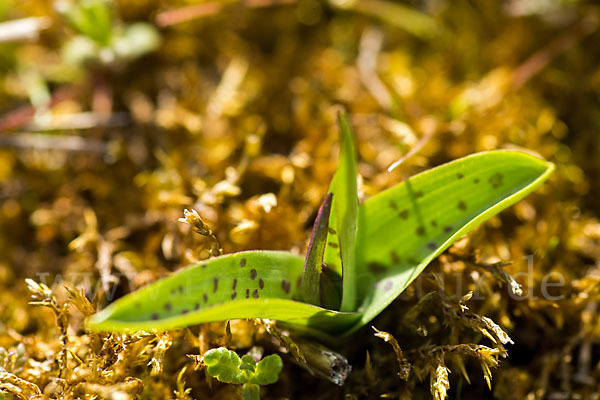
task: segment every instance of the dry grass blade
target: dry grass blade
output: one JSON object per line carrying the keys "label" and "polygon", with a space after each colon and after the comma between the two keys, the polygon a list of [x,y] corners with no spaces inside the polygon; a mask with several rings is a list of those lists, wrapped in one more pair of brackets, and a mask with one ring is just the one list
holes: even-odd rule
{"label": "dry grass blade", "polygon": [[223,254],[223,250],[219,243],[217,238],[210,227],[204,222],[198,213],[195,209],[191,209],[191,211],[184,209],[184,218],[179,218],[178,221],[186,223],[192,226],[195,232],[203,236],[208,237],[211,241],[211,247],[210,252],[212,256],[217,256]]}
{"label": "dry grass blade", "polygon": [[398,374],[402,380],[407,380],[409,376],[411,368],[411,365],[406,358],[396,339],[388,332],[381,331],[376,328],[372,326],[372,328],[375,332],[374,336],[381,338],[392,346],[396,356],[399,366]]}
{"label": "dry grass blade", "polygon": [[35,40],[38,38],[40,31],[47,28],[52,24],[52,20],[47,17],[31,17],[16,20],[8,21],[0,23],[0,43],[5,43],[26,40]]}
{"label": "dry grass blade", "polygon": [[305,365],[308,363],[303,353],[300,348],[289,335],[284,334],[282,331],[277,328],[275,321],[267,319],[262,319],[258,318],[253,320],[258,324],[264,327],[267,332],[271,335],[275,337],[280,343],[294,358],[298,362]]}
{"label": "dry grass blade", "polygon": [[432,139],[436,132],[436,129],[430,129],[425,132],[414,146],[403,156],[390,165],[387,170],[388,172],[392,171],[403,163],[410,158],[416,154]]}

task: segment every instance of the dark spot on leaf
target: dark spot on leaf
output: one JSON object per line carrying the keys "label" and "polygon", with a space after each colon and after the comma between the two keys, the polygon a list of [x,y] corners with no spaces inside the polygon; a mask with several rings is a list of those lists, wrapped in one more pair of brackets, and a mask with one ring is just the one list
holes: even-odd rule
{"label": "dark spot on leaf", "polygon": [[417,191],[416,193],[415,191],[415,196],[416,198],[420,198],[423,197],[423,192],[421,191]]}
{"label": "dark spot on leaf", "polygon": [[171,311],[172,305],[171,307],[171,303],[167,302],[169,303],[165,303],[164,305],[164,309],[167,311]]}
{"label": "dark spot on leaf", "polygon": [[387,271],[387,266],[384,265],[375,261],[368,263],[368,267],[370,271],[376,274],[379,273],[383,273]]}
{"label": "dark spot on leaf", "polygon": [[237,285],[237,280],[238,279],[234,278],[233,283],[232,290],[235,290]]}
{"label": "dark spot on leaf", "polygon": [[151,313],[151,319],[153,320],[157,320],[159,319],[159,315],[157,313],[153,313],[152,315]]}
{"label": "dark spot on leaf", "polygon": [[213,283],[214,287],[213,285],[213,293],[215,293],[216,292],[218,288],[218,284],[219,282],[218,278],[214,278]]}
{"label": "dark spot on leaf", "polygon": [[231,296],[232,301],[234,298],[235,300],[235,298],[237,294],[238,293],[234,291]]}
{"label": "dark spot on leaf", "polygon": [[409,217],[410,214],[408,210],[403,210],[399,212],[399,217],[405,220]]}
{"label": "dark spot on leaf", "polygon": [[201,266],[202,268],[206,268],[207,265],[206,264],[202,264]]}
{"label": "dark spot on leaf", "polygon": [[480,182],[479,178],[476,178],[472,181],[476,184],[478,184]]}
{"label": "dark spot on leaf", "polygon": [[436,243],[432,242],[431,242],[430,243],[429,242],[427,246],[430,250],[434,250],[438,248],[437,247]]}
{"label": "dark spot on leaf", "polygon": [[285,293],[288,294],[290,293],[291,286],[290,282],[285,279],[283,279],[281,283],[282,288]]}
{"label": "dark spot on leaf", "polygon": [[459,179],[459,180],[463,178],[465,176],[461,173],[457,173],[457,179]]}
{"label": "dark spot on leaf", "polygon": [[414,265],[419,265],[420,263],[420,261],[418,259],[414,258],[409,258],[408,260],[409,264]]}
{"label": "dark spot on leaf", "polygon": [[206,293],[204,293],[203,296],[204,303],[207,303],[208,301],[208,297]]}
{"label": "dark spot on leaf", "polygon": [[195,303],[194,310],[198,310],[200,308],[200,304],[199,303]]}
{"label": "dark spot on leaf", "polygon": [[337,243],[333,242],[328,242],[328,245],[333,248],[337,248],[340,246]]}
{"label": "dark spot on leaf", "polygon": [[257,276],[257,272],[256,269],[252,269],[250,272],[250,277],[253,281]]}
{"label": "dark spot on leaf", "polygon": [[389,203],[390,207],[394,210],[397,210],[398,208],[397,204],[392,200],[391,199]]}
{"label": "dark spot on leaf", "polygon": [[170,292],[171,296],[173,296],[174,295],[176,291],[175,288],[171,289]]}
{"label": "dark spot on leaf", "polygon": [[189,311],[190,310],[184,309],[181,311],[181,314],[187,314]]}
{"label": "dark spot on leaf", "polygon": [[503,176],[500,172],[496,172],[489,178],[489,182],[492,186],[495,189],[499,188],[503,183]]}
{"label": "dark spot on leaf", "polygon": [[246,263],[246,259],[245,258],[241,258],[240,262],[240,266],[243,267],[245,267]]}
{"label": "dark spot on leaf", "polygon": [[259,298],[259,294],[258,289],[255,289],[252,294],[252,297],[255,298]]}
{"label": "dark spot on leaf", "polygon": [[259,285],[260,289],[263,289],[264,287],[264,282],[262,278],[260,278],[259,281]]}
{"label": "dark spot on leaf", "polygon": [[467,208],[466,204],[463,200],[459,201],[457,205],[458,209],[462,210],[460,211],[465,211]]}
{"label": "dark spot on leaf", "polygon": [[180,293],[183,293],[184,291],[184,287],[181,285],[179,285],[178,289]]}
{"label": "dark spot on leaf", "polygon": [[250,289],[246,289],[246,296],[245,294],[246,299],[248,299],[250,294]]}
{"label": "dark spot on leaf", "polygon": [[330,234],[337,234],[336,230],[330,227],[329,226],[328,231]]}
{"label": "dark spot on leaf", "polygon": [[432,222],[431,220],[431,224],[433,227],[437,227],[437,223],[434,219]]}
{"label": "dark spot on leaf", "polygon": [[390,280],[386,281],[386,282],[384,286],[384,291],[389,291],[393,286],[393,282]]}
{"label": "dark spot on leaf", "polygon": [[416,233],[417,235],[422,236],[425,234],[425,228],[423,226],[419,226],[418,228],[417,226]]}
{"label": "dark spot on leaf", "polygon": [[444,228],[444,232],[447,233],[451,232],[453,228],[452,226],[447,226],[445,227]]}
{"label": "dark spot on leaf", "polygon": [[400,258],[398,254],[394,251],[391,251],[390,253],[390,257],[392,261],[392,263],[397,264],[401,263],[400,262]]}

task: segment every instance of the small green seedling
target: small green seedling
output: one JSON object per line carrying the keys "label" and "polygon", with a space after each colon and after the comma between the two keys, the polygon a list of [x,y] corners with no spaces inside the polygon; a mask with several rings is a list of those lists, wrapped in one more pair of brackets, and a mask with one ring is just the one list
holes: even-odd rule
{"label": "small green seedling", "polygon": [[207,351],[203,357],[203,361],[207,368],[207,373],[221,382],[226,383],[242,385],[241,392],[243,400],[258,400],[260,396],[260,390],[259,385],[266,385],[275,383],[282,368],[283,364],[281,358],[275,354],[265,357],[257,363],[251,355],[245,355],[240,358],[235,352],[223,347]]}
{"label": "small green seedling", "polygon": [[357,194],[357,175],[356,154],[351,126],[347,115],[341,113],[339,120],[341,135],[340,165],[334,176],[324,203],[315,222],[306,259],[290,252],[270,251],[248,251],[216,257],[179,271],[120,299],[89,319],[89,327],[96,330],[127,331],[142,329],[171,329],[205,322],[246,318],[267,318],[290,324],[297,330],[326,340],[332,336],[348,334],[364,326],[387,307],[424,269],[430,262],[459,238],[487,219],[526,196],[545,181],[555,168],[552,164],[525,152],[513,151],[493,151],[475,154],[423,172],[359,204]]}
{"label": "small green seedling", "polygon": [[82,64],[86,62],[99,62],[103,64],[111,64],[117,61],[132,60],[156,49],[160,43],[160,35],[154,27],[146,23],[135,23],[126,25],[115,19],[110,5],[107,0],[80,0],[76,2],[60,1],[56,2],[56,7],[71,27],[80,34],[67,41],[62,50],[62,55],[65,60],[73,64]]}

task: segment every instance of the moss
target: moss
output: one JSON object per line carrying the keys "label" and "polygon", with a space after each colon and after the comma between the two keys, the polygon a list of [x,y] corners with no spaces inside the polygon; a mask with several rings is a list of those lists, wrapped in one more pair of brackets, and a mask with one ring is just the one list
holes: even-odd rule
{"label": "moss", "polygon": [[[426,397],[489,398],[488,381],[494,398],[590,397],[598,384],[598,319],[600,238],[598,162],[600,118],[597,93],[600,86],[594,39],[596,8],[589,1],[550,4],[554,9],[518,8],[522,1],[475,3],[436,2],[428,11],[439,30],[418,38],[413,27],[393,26],[381,10],[339,9],[326,5],[309,19],[305,2],[257,8],[255,1],[233,6],[202,2],[205,17],[178,23],[167,11],[179,8],[178,2],[115,1],[115,19],[163,23],[161,48],[143,57],[114,65],[70,66],[56,54],[75,33],[42,0],[0,7],[6,19],[45,15],[53,22],[36,40],[9,44],[0,50],[0,326],[0,388],[21,397],[72,398],[232,398],[236,389],[208,379],[195,357],[218,345],[243,350],[259,345],[269,351],[298,352],[291,343],[246,320],[233,322],[228,336],[224,324],[209,324],[162,334],[144,332],[128,335],[86,333],[83,318],[109,301],[189,263],[196,262],[223,248],[225,253],[247,249],[305,249],[309,230],[335,167],[337,135],[332,107],[341,102],[355,115],[362,194],[366,198],[419,171],[477,151],[518,146],[535,151],[558,166],[549,186],[486,223],[447,251],[372,324],[395,339],[404,358],[367,328],[332,350],[348,358],[353,369],[343,388],[313,376],[286,355],[279,382],[264,389],[263,398],[345,397],[392,396],[405,399]],[[177,222],[185,207],[197,209],[212,236],[192,235],[191,227]],[[28,93],[33,101],[46,89],[52,101],[36,111],[26,105]],[[30,305],[26,277],[49,286],[32,286],[39,306]],[[73,129],[81,116],[95,115],[92,129]],[[385,170],[415,146],[419,150],[390,173]],[[48,124],[46,111],[62,119]],[[500,179],[472,184],[500,185]]]}

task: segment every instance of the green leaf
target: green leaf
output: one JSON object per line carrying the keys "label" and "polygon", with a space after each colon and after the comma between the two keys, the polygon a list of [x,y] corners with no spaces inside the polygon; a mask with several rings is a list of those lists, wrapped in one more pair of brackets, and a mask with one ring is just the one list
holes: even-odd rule
{"label": "green leaf", "polygon": [[172,274],[116,301],[88,320],[88,328],[95,330],[114,331],[167,330],[206,322],[248,318],[267,318],[313,328],[330,333],[340,333],[356,322],[358,315],[354,313],[341,313],[293,300],[299,296],[298,286],[301,279],[304,258],[287,252],[269,251],[251,251],[231,254],[210,259]]}
{"label": "green leaf", "polygon": [[96,42],[102,46],[107,46],[110,44],[112,29],[112,14],[110,6],[106,0],[82,0],[74,4],[67,4],[61,5],[64,9],[64,15],[73,28]]}
{"label": "green leaf", "polygon": [[242,370],[246,370],[252,373],[254,373],[256,369],[257,364],[253,357],[249,355],[243,355],[241,359],[241,363],[239,367]]}
{"label": "green leaf", "polygon": [[283,363],[279,355],[274,354],[266,357],[259,361],[256,368],[254,375],[250,378],[249,382],[254,383],[260,385],[266,385],[275,383],[278,379],[278,376],[283,366]]}
{"label": "green leaf", "polygon": [[[302,280],[303,258],[287,252],[254,251],[231,254],[211,259],[180,271],[119,300],[88,320],[88,327],[98,330],[128,331],[142,329],[171,329],[205,322],[244,318],[265,318],[279,320],[306,334],[331,339],[330,335],[349,333],[369,322],[397,297],[422,271],[426,265],[461,236],[490,217],[527,195],[548,178],[554,168],[553,164],[523,152],[498,151],[476,154],[424,172],[368,200],[358,208],[356,200],[356,172],[355,151],[347,118],[341,114],[342,147],[341,164],[330,187],[331,194],[323,205],[331,204],[330,219],[325,257],[327,263],[343,261],[343,299],[360,300],[360,307],[340,306],[355,312],[339,312],[296,301],[301,294],[299,285]],[[320,276],[322,289],[336,285],[339,278],[331,267]],[[320,225],[326,218],[317,218],[315,241],[322,242],[324,228]],[[321,296],[329,307],[335,303],[333,287],[331,293]],[[310,247],[309,257],[315,257],[311,265],[317,266],[319,252]],[[247,362],[243,370],[250,372],[253,366]]]}
{"label": "green leaf", "polygon": [[266,357],[257,363],[254,360],[250,355],[244,355],[241,359],[235,352],[223,347],[212,349],[206,352],[203,358],[203,362],[207,367],[208,374],[222,382],[236,384],[248,384],[265,385],[274,383],[278,380],[278,376],[283,366],[283,363],[280,356],[275,354]]}
{"label": "green leaf", "polygon": [[249,377],[249,373],[240,369],[241,360],[235,352],[223,347],[212,349],[206,352],[203,358],[203,362],[207,367],[207,371],[209,375],[224,383],[241,384],[248,382]]}
{"label": "green leaf", "polygon": [[328,243],[325,251],[324,260],[326,267],[336,271],[342,271],[343,288],[342,295],[341,311],[350,312],[356,310],[357,290],[355,251],[358,209],[356,152],[351,124],[347,113],[339,113],[338,118],[340,133],[340,156],[338,168],[330,185],[329,192],[333,194],[333,200],[330,218]]}
{"label": "green leaf", "polygon": [[320,279],[320,303],[322,307],[333,310],[339,310],[341,305],[342,293],[342,277],[337,272],[327,268],[322,268],[322,273]]}
{"label": "green leaf", "polygon": [[302,279],[302,295],[304,301],[310,304],[321,305],[320,296],[320,283],[323,259],[328,233],[328,227],[332,201],[332,194],[328,193],[319,211],[314,224],[309,244],[305,261]]}
{"label": "green leaf", "polygon": [[409,5],[405,5],[398,2],[382,0],[369,0],[368,2],[362,1],[348,2],[341,3],[343,7],[347,7],[357,12],[377,18],[386,23],[401,29],[422,39],[430,39],[438,35],[440,30],[434,19],[430,16],[417,10]]}
{"label": "green leaf", "polygon": [[355,329],[366,324],[390,304],[422,271],[432,260],[459,238],[487,219],[526,196],[548,178],[554,168],[553,164],[526,153],[514,151],[492,151],[472,155],[424,172],[398,185],[375,196],[362,204],[359,211],[359,225],[356,249],[357,255],[359,294],[362,301],[362,319]]}

